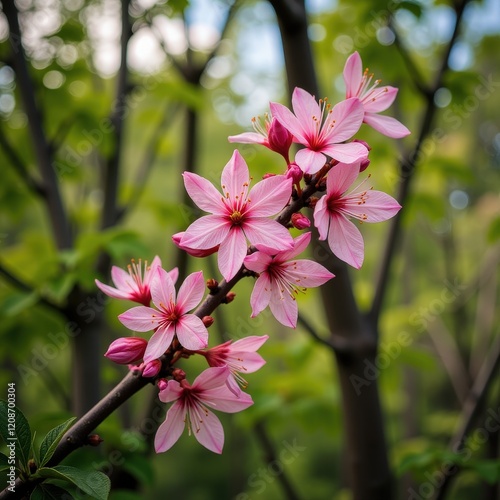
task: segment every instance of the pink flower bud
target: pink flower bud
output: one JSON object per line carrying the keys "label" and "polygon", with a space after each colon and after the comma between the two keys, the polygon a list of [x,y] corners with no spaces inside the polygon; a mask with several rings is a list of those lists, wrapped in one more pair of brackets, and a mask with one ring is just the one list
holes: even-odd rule
{"label": "pink flower bud", "polygon": [[361,144],[366,147],[368,151],[371,151],[372,148],[370,147],[368,143],[362,140],[359,139],[355,139],[351,142],[356,142]]}
{"label": "pink flower bud", "polygon": [[179,382],[185,379],[186,378],[186,374],[183,370],[179,368],[175,368],[172,372],[172,375],[173,379]]}
{"label": "pink flower bud", "polygon": [[168,380],[164,379],[161,379],[157,381],[157,385],[160,392],[167,388],[168,383]]}
{"label": "pink flower bud", "polygon": [[210,249],[204,250],[194,249],[181,244],[181,242],[184,232],[180,232],[173,235],[172,238],[173,243],[179,248],[187,252],[190,256],[201,258],[209,256],[218,251],[219,245]]}
{"label": "pink flower bud", "polygon": [[289,164],[289,150],[291,145],[293,141],[293,137],[291,133],[277,120],[273,117],[270,125],[268,131],[268,136],[269,148],[274,151],[282,155]]}
{"label": "pink flower bud", "polygon": [[297,229],[301,230],[310,227],[310,220],[305,216],[299,212],[292,214],[291,221],[293,226]]}
{"label": "pink flower bud", "polygon": [[148,378],[156,376],[159,372],[161,368],[162,364],[161,363],[158,359],[155,359],[145,364],[142,374],[143,377],[147,377]]}
{"label": "pink flower bud", "polygon": [[208,328],[213,325],[214,321],[214,318],[210,316],[204,316],[202,319],[202,321],[205,327]]}
{"label": "pink flower bud", "polygon": [[360,164],[360,172],[364,171],[369,166],[370,162],[371,161],[367,158],[363,160],[362,160]]}
{"label": "pink flower bud", "polygon": [[105,355],[108,358],[118,364],[126,364],[133,363],[141,359],[142,359],[148,343],[145,339],[137,337],[124,337],[116,340],[111,343]]}
{"label": "pink flower bud", "polygon": [[291,178],[294,184],[298,184],[301,180],[303,176],[303,172],[300,168],[296,163],[293,163],[289,164],[288,169],[286,173],[286,178]]}

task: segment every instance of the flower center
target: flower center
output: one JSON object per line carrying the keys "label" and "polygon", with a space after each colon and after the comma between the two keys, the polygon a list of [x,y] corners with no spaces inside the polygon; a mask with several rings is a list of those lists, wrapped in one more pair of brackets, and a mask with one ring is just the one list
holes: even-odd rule
{"label": "flower center", "polygon": [[235,211],[231,214],[230,218],[234,225],[238,225],[242,222],[243,218],[243,216],[240,211]]}

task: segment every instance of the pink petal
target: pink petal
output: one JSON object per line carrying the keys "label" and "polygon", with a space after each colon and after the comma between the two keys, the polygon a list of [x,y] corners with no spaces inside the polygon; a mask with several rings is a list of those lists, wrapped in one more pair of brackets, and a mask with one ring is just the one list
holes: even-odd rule
{"label": "pink petal", "polygon": [[262,273],[256,281],[252,292],[250,300],[250,304],[252,308],[252,313],[251,318],[255,317],[266,308],[269,303],[271,299],[271,283],[269,277],[267,273]]}
{"label": "pink petal", "polygon": [[324,155],[320,152],[311,150],[307,148],[303,148],[297,152],[295,157],[295,161],[300,168],[304,173],[313,174],[320,170],[325,164],[327,160]]}
{"label": "pink petal", "polygon": [[260,369],[266,362],[260,355],[254,352],[243,352],[237,351],[232,354],[237,358],[238,362],[244,366],[244,373],[252,373]]}
{"label": "pink petal", "polygon": [[354,224],[343,216],[338,214],[332,214],[330,218],[330,226],[328,238],[329,245],[333,253],[340,259],[352,266],[358,269],[361,267],[364,259],[364,243],[360,232]]}
{"label": "pink petal", "polygon": [[161,312],[149,307],[143,306],[137,306],[126,311],[118,316],[119,321],[128,328],[134,331],[143,332],[153,330],[162,320]]}
{"label": "pink petal", "polygon": [[238,340],[231,344],[231,350],[242,352],[256,352],[269,338],[268,334],[261,336],[249,336]]}
{"label": "pink petal", "polygon": [[180,398],[184,390],[180,385],[180,383],[175,380],[168,380],[165,388],[159,392],[158,396],[161,402],[168,403],[174,401]]}
{"label": "pink petal", "polygon": [[360,56],[358,52],[354,52],[347,60],[343,71],[343,75],[346,88],[346,98],[355,97],[358,95],[362,79],[363,74],[362,61]]}
{"label": "pink petal", "polygon": [[[324,127],[327,132],[325,136],[326,141],[339,143],[343,142],[354,136],[361,126],[364,115],[364,106],[358,98],[350,98],[335,105],[332,110]],[[334,122],[334,126],[329,129],[328,125]]]}
{"label": "pink petal", "polygon": [[281,252],[275,257],[275,261],[284,262],[294,258],[305,250],[309,244],[311,239],[311,233],[307,232],[299,236],[293,240],[294,248],[285,252]]}
{"label": "pink petal", "polygon": [[168,272],[169,275],[174,285],[177,281],[179,276],[179,271],[177,267],[174,268]]}
{"label": "pink petal", "polygon": [[394,101],[398,92],[398,89],[390,86],[387,86],[382,88],[374,90],[375,98],[362,99],[365,112],[374,113],[385,111]]}
{"label": "pink petal", "polygon": [[302,88],[296,87],[293,92],[292,97],[292,104],[293,110],[298,120],[301,124],[302,128],[306,133],[306,135],[313,135],[316,133],[317,121],[321,119],[322,113],[319,105],[314,96]]}
{"label": "pink petal", "polygon": [[201,444],[206,448],[215,453],[221,454],[224,443],[224,434],[222,425],[217,417],[209,410],[203,407],[198,406],[195,408],[190,408],[189,417],[190,415],[191,428],[196,439]]}
{"label": "pink petal", "polygon": [[159,266],[155,271],[155,274],[151,282],[151,294],[153,302],[158,309],[163,310],[171,304],[176,302],[176,293],[175,288],[169,273]]}
{"label": "pink petal", "polygon": [[213,367],[205,369],[194,381],[192,385],[192,388],[199,392],[212,389],[223,386],[225,384],[226,380],[230,373],[229,369],[226,365],[221,367]]}
{"label": "pink petal", "polygon": [[210,181],[196,174],[189,172],[184,172],[183,174],[185,188],[191,198],[199,208],[207,212],[217,214],[221,214],[225,213],[225,208],[223,203],[221,194],[213,185]]}
{"label": "pink petal", "polygon": [[237,397],[225,384],[219,387],[205,391],[201,397],[203,403],[219,411],[230,413],[235,413],[244,410],[253,404],[253,399],[247,394],[241,391]]}
{"label": "pink petal", "polygon": [[410,131],[402,124],[394,118],[387,116],[380,115],[369,113],[365,113],[364,122],[365,123],[384,135],[393,138],[401,138],[406,136],[410,134]]}
{"label": "pink petal", "polygon": [[368,217],[363,221],[365,222],[373,223],[387,220],[393,217],[401,208],[398,202],[388,194],[378,191],[369,190],[367,193],[367,198],[365,204],[361,205],[357,203],[349,204],[349,210],[354,213],[359,214],[363,214]]}
{"label": "pink petal", "polygon": [[323,152],[328,155],[340,162],[350,164],[358,162],[367,158],[368,154],[367,148],[361,144],[356,142],[350,142],[345,144],[333,144],[324,148]]}
{"label": "pink petal", "polygon": [[304,128],[301,123],[291,111],[286,107],[281,104],[270,102],[270,109],[272,114],[281,124],[284,127],[302,144],[308,144],[308,140],[307,135]]}
{"label": "pink petal", "polygon": [[231,158],[224,168],[221,177],[222,190],[225,197],[227,197],[227,193],[232,200],[237,196],[241,198],[247,190],[250,179],[248,167],[238,150],[235,150]]}
{"label": "pink petal", "polygon": [[246,268],[257,273],[261,273],[265,271],[273,260],[271,256],[263,252],[258,251],[246,256],[244,260],[244,264]]}
{"label": "pink petal", "polygon": [[175,332],[174,327],[171,323],[167,326],[160,326],[155,332],[150,339],[143,358],[145,364],[153,360],[161,357],[170,346],[172,342]]}
{"label": "pink petal", "polygon": [[190,274],[184,281],[178,291],[177,302],[179,310],[182,314],[191,310],[199,304],[205,292],[205,283],[202,271],[201,271]]}
{"label": "pink petal", "polygon": [[230,231],[225,240],[221,242],[218,255],[218,266],[220,271],[224,278],[228,281],[236,274],[242,265],[247,252],[247,245],[244,233],[239,226],[234,226]]}
{"label": "pink petal", "polygon": [[327,237],[330,222],[330,218],[329,213],[327,209],[327,195],[320,198],[315,207],[314,212],[314,224],[318,231],[320,240],[325,240]]}
{"label": "pink petal", "polygon": [[264,217],[273,216],[283,209],[288,202],[290,198],[292,190],[292,179],[288,179],[282,175],[277,175],[263,180],[257,183],[251,190],[248,196],[247,215],[254,217]]}
{"label": "pink petal", "polygon": [[185,427],[186,409],[181,402],[177,402],[167,411],[166,419],[159,427],[155,436],[154,443],[156,453],[164,452],[170,449],[177,441],[181,435]]}
{"label": "pink petal", "polygon": [[260,244],[267,249],[272,249],[278,251],[287,250],[293,247],[293,240],[288,230],[276,221],[269,219],[261,219],[260,218],[246,220],[243,226],[245,234],[250,242],[258,248]]}
{"label": "pink petal", "polygon": [[137,290],[137,286],[135,282],[128,272],[116,266],[112,266],[111,275],[113,282],[118,289],[124,292],[130,292],[133,290]]}
{"label": "pink petal", "polygon": [[131,291],[128,292],[122,291],[108,285],[102,283],[96,279],[95,282],[98,288],[104,293],[110,297],[120,299],[131,300]]}
{"label": "pink petal", "polygon": [[228,141],[231,143],[240,143],[253,144],[253,143],[265,145],[267,144],[267,139],[262,135],[258,133],[252,132],[246,132],[241,134],[233,136],[228,136]]}
{"label": "pink petal", "polygon": [[208,215],[200,218],[195,221],[188,227],[181,240],[180,244],[186,247],[196,249],[211,249],[217,246],[226,238],[231,226],[231,222],[226,218],[216,215]]}
{"label": "pink petal", "polygon": [[182,316],[180,320],[177,323],[175,329],[177,337],[182,346],[190,350],[198,350],[207,347],[208,341],[208,332],[201,319],[194,315],[190,314],[187,314]]}
{"label": "pink petal", "polygon": [[287,273],[293,283],[300,287],[308,288],[320,286],[335,276],[328,271],[325,267],[311,260],[297,260],[289,264],[286,269]]}
{"label": "pink petal", "polygon": [[359,164],[351,164],[339,163],[329,171],[327,178],[327,197],[331,197],[338,198],[345,193],[354,182],[359,174]]}
{"label": "pink petal", "polygon": [[272,294],[270,303],[269,305],[272,313],[279,322],[285,326],[292,328],[296,328],[298,313],[298,308],[296,300],[285,290],[282,297],[276,291]]}

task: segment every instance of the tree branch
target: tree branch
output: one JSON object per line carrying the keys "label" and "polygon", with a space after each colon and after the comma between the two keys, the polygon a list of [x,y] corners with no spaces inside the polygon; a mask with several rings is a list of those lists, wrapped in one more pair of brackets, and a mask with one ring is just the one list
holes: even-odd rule
{"label": "tree branch", "polygon": [[28,124],[31,137],[40,171],[44,181],[45,198],[56,244],[59,249],[71,248],[73,242],[71,229],[65,208],[62,200],[56,175],[53,167],[51,151],[44,132],[42,118],[36,103],[33,84],[29,74],[22,42],[22,37],[19,24],[17,7],[14,1],[3,1],[3,7],[9,26],[9,37],[13,53],[18,85],[28,119]]}

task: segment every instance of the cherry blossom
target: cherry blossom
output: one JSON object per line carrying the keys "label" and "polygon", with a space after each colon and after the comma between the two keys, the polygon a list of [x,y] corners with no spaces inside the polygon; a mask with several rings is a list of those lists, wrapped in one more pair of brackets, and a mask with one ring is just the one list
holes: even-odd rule
{"label": "cherry blossom", "polygon": [[364,113],[363,122],[367,124],[386,136],[393,138],[401,138],[411,133],[406,127],[393,117],[378,115],[378,113],[386,110],[392,104],[396,97],[398,89],[390,86],[378,87],[381,80],[372,81],[374,75],[369,73],[368,68],[363,71],[361,58],[358,52],[354,52],[347,60],[343,72],[344,81],[346,86],[346,99],[357,97],[361,102],[364,109]]}
{"label": "cherry blossom", "polygon": [[229,367],[211,367],[202,372],[190,386],[186,379],[179,381],[171,380],[161,385],[162,389],[159,394],[159,399],[164,403],[175,402],[168,411],[164,422],[160,425],[156,434],[154,444],[157,453],[164,452],[171,448],[177,441],[187,424],[189,434],[193,433],[198,442],[211,451],[221,454],[224,443],[224,433],[220,420],[209,408],[228,413],[234,413],[244,410],[253,404],[252,398],[248,394],[241,392],[237,395],[230,391],[226,384],[227,379],[231,373]]}
{"label": "cherry blossom", "polygon": [[142,359],[147,346],[147,340],[139,337],[125,337],[123,338],[119,338],[112,342],[104,356],[118,364],[126,364],[133,363]]}
{"label": "cherry blossom", "polygon": [[346,192],[359,175],[360,166],[343,164],[339,163],[328,174],[326,184],[327,190],[326,195],[319,199],[314,209],[314,223],[318,230],[321,241],[327,238],[331,250],[339,258],[356,268],[360,268],[364,259],[364,243],[360,231],[349,219],[353,218],[370,223],[384,221],[394,216],[401,208],[398,202],[393,198],[385,193],[364,187],[365,181],[349,193]]}
{"label": "cherry blossom", "polygon": [[203,275],[201,271],[193,273],[187,277],[176,294],[173,282],[168,273],[161,268],[157,268],[151,283],[152,300],[157,309],[141,306],[133,308],[120,315],[118,319],[128,328],[134,331],[145,332],[154,328],[155,332],[149,341],[144,356],[144,362],[147,363],[162,356],[171,344],[175,335],[180,344],[187,349],[194,350],[206,347],[208,338],[208,332],[201,319],[195,315],[186,313],[199,304],[204,294],[205,286]]}

